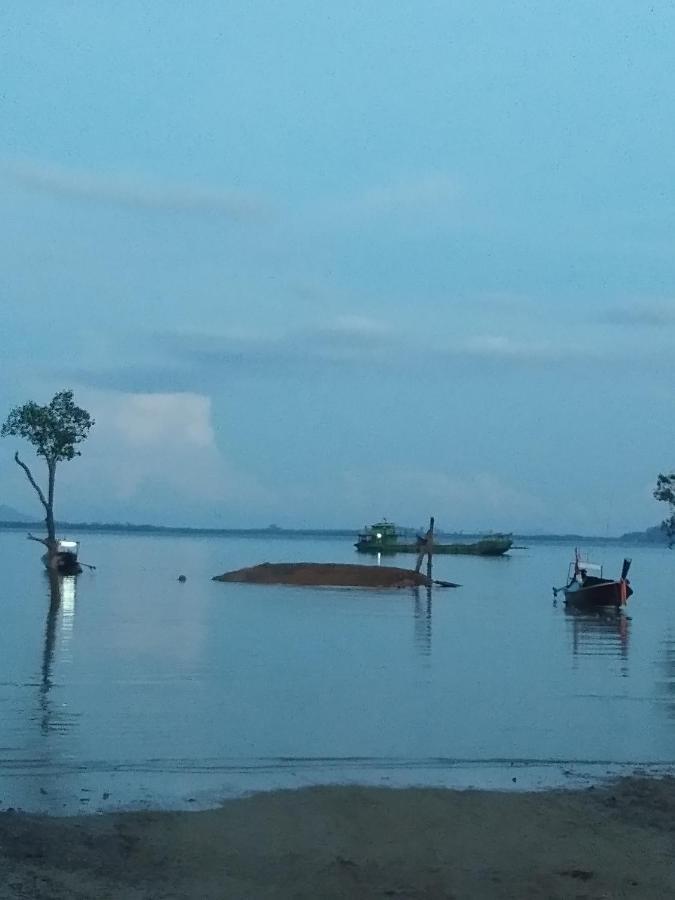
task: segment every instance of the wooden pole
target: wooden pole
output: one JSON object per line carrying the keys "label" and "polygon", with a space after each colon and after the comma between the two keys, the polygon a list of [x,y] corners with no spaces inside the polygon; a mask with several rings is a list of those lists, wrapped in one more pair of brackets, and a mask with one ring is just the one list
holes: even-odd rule
{"label": "wooden pole", "polygon": [[432,571],[432,560],[434,541],[434,519],[433,515],[430,519],[430,524],[426,536],[427,560],[427,577],[431,583]]}
{"label": "wooden pole", "polygon": [[425,555],[427,555],[427,574],[430,580],[431,575],[434,535],[434,524],[435,520],[433,516],[430,519],[429,527],[424,537],[418,539],[418,555],[416,563],[415,571],[419,572]]}

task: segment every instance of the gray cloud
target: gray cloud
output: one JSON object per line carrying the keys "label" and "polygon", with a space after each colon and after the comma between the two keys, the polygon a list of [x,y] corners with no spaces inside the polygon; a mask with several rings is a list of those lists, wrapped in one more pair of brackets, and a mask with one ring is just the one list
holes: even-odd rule
{"label": "gray cloud", "polygon": [[25,189],[97,203],[104,203],[145,210],[220,215],[240,220],[264,218],[269,212],[261,199],[237,190],[223,189],[219,187],[151,180],[135,177],[120,173],[104,174],[71,169],[51,164],[43,164],[32,161],[0,162],[0,174],[15,184]]}
{"label": "gray cloud", "polygon": [[602,316],[602,321],[613,325],[640,326],[659,328],[675,324],[675,304],[666,302],[654,303],[637,302],[632,305],[628,305],[607,309]]}
{"label": "gray cloud", "polygon": [[375,320],[357,316],[346,316],[318,327],[277,335],[244,332],[218,335],[162,333],[148,338],[148,346],[158,363],[61,372],[78,383],[103,388],[130,391],[207,391],[223,374],[273,378],[284,377],[306,378],[330,371],[338,375],[387,373],[387,377],[435,378],[445,369],[483,372],[508,368],[544,369],[570,365],[575,362],[602,364],[605,360],[602,351],[541,341],[515,340],[504,335],[484,334],[452,339],[438,334],[427,340],[417,335],[410,336]]}
{"label": "gray cloud", "polygon": [[96,368],[67,368],[51,374],[60,379],[64,377],[74,384],[97,389],[127,392],[170,393],[192,392],[207,387],[209,378],[208,374],[205,370],[198,371],[190,367],[159,362],[155,365],[139,364]]}
{"label": "gray cloud", "polygon": [[575,351],[542,341],[516,341],[505,335],[481,334],[449,340],[438,334],[428,341],[417,335],[410,335],[369,318],[345,316],[324,325],[276,336],[250,334],[228,335],[164,335],[157,338],[174,357],[183,358],[193,363],[257,365],[262,362],[276,365],[296,362],[348,366],[356,364],[369,367],[408,359],[411,353],[442,359],[514,360],[547,363],[567,358]]}
{"label": "gray cloud", "polygon": [[304,374],[308,370],[361,368],[395,363],[397,354],[403,349],[403,336],[375,321],[359,317],[342,317],[329,324],[280,335],[241,333],[218,335],[194,334],[167,334],[156,336],[156,342],[172,359],[189,367],[192,371],[202,369],[212,372],[220,367],[251,373],[267,373]]}

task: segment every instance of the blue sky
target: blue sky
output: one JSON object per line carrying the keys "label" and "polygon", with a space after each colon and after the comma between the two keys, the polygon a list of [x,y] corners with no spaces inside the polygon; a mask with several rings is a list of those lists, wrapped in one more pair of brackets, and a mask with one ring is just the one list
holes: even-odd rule
{"label": "blue sky", "polygon": [[[650,495],[657,473],[673,465],[672,362],[675,339],[675,82],[671,77],[675,11],[670,3],[602,2],[306,2],[93,3],[57,1],[49,4],[5,3],[0,11],[2,128],[0,133],[2,409],[70,386],[98,421],[81,459],[63,466],[58,511],[68,517],[213,525],[358,526],[382,516],[417,525],[433,513],[445,528],[617,532],[656,523],[662,514]],[[35,503],[11,459],[14,443],[0,444],[0,500],[32,513]]]}

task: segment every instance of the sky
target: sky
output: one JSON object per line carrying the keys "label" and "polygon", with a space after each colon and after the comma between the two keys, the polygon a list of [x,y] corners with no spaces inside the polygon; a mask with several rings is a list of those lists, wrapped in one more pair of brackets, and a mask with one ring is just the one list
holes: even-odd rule
{"label": "sky", "polygon": [[[445,530],[615,534],[656,524],[664,514],[651,496],[657,475],[675,465],[672,358],[675,347],[675,8],[670,2],[623,0],[415,0],[321,3],[299,0],[118,1],[112,4],[56,0],[46,4],[5,1],[0,12],[0,414],[30,399],[45,403],[66,387],[97,421],[79,459],[61,465],[57,487],[57,517],[84,520],[226,527],[358,527],[381,518],[418,526],[432,514]],[[12,457],[17,448],[40,471],[29,446],[8,438],[0,442],[0,501],[31,515],[41,508]]]}

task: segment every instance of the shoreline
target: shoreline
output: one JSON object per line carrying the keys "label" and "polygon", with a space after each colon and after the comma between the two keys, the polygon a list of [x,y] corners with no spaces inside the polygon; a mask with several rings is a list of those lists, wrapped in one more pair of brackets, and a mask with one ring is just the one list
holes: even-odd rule
{"label": "shoreline", "polygon": [[219,808],[223,803],[261,794],[317,788],[381,788],[395,790],[422,790],[538,793],[600,789],[617,782],[632,778],[655,780],[675,777],[674,762],[633,761],[629,762],[549,760],[502,760],[390,759],[385,761],[362,759],[278,759],[211,761],[213,766],[166,768],[163,762],[154,771],[148,760],[139,770],[85,769],[65,766],[58,770],[51,766],[40,772],[35,767],[0,770],[0,815],[10,809],[21,814],[59,818],[116,813],[209,811]]}
{"label": "shoreline", "polygon": [[532,792],[338,786],[275,791],[224,801],[218,809],[191,812],[142,811],[59,818],[13,812],[0,812],[0,900],[49,900],[113,898],[117,900],[214,900],[218,898],[385,898],[538,898],[663,897],[675,895],[675,777],[658,778],[626,777],[600,787]]}

